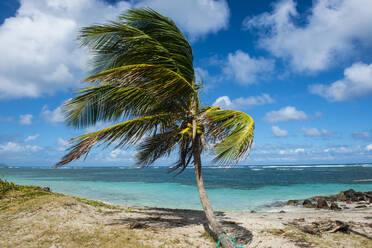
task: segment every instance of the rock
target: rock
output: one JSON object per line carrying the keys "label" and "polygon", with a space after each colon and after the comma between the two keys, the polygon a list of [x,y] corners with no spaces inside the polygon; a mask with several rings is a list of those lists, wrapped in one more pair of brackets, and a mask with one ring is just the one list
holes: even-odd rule
{"label": "rock", "polygon": [[309,208],[313,208],[316,206],[310,201],[312,200],[306,199],[305,199],[303,203],[303,206]]}
{"label": "rock", "polygon": [[256,213],[256,211],[255,210],[251,210],[250,213]]}
{"label": "rock", "polygon": [[297,206],[301,203],[297,200],[288,200],[286,203],[286,205],[295,206]]}
{"label": "rock", "polygon": [[282,210],[280,211],[278,212],[280,213],[287,213],[283,210]]}
{"label": "rock", "polygon": [[344,195],[348,198],[350,198],[357,192],[355,190],[351,189],[350,189],[346,191],[343,191]]}
{"label": "rock", "polygon": [[347,199],[344,193],[345,192],[340,192],[339,194],[335,195],[337,201],[346,201]]}
{"label": "rock", "polygon": [[355,206],[355,208],[366,208],[368,206],[364,205],[359,205]]}
{"label": "rock", "polygon": [[334,202],[333,202],[332,201],[330,208],[332,210],[337,211],[342,209],[338,206],[338,204]]}
{"label": "rock", "polygon": [[46,192],[51,192],[51,189],[48,187],[43,187],[42,190]]}
{"label": "rock", "polygon": [[324,209],[328,209],[329,207],[327,201],[323,198],[318,198],[317,201],[317,208]]}

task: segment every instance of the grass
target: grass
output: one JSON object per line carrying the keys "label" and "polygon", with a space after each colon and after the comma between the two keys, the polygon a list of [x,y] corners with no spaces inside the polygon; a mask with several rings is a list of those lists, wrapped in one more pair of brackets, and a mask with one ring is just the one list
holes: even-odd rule
{"label": "grass", "polygon": [[141,229],[131,229],[126,225],[108,225],[104,223],[107,218],[105,214],[125,212],[123,213],[131,213],[133,209],[109,205],[101,202],[84,199],[46,191],[39,187],[31,186],[22,186],[0,179],[0,248],[23,247],[37,248],[62,247],[101,247],[105,248],[126,247],[144,248],[151,247],[193,247],[187,239],[187,237],[173,236],[166,235],[166,230],[155,230],[151,228]]}

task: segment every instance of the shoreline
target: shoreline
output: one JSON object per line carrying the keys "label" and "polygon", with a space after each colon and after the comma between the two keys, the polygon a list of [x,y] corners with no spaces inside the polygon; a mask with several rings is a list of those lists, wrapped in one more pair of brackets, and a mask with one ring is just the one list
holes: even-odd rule
{"label": "shoreline", "polygon": [[[16,185],[14,189],[7,192],[0,200],[0,240],[4,241],[7,247],[85,247],[90,246],[97,247],[188,247],[211,248],[216,246],[216,242],[204,230],[205,219],[202,210],[143,207],[136,207],[111,205],[98,201],[94,201],[51,192],[40,187]],[[341,211],[307,208],[301,208],[297,211],[273,212],[251,212],[217,211],[216,213],[220,221],[229,234],[237,240],[235,244],[247,247],[281,247],[285,248],[300,247],[372,247],[372,204],[367,204],[366,208],[354,209],[346,209]],[[305,229],[316,224],[321,227],[325,223],[334,227],[337,220],[347,224],[353,232],[348,233],[323,231],[313,234],[311,229]]]}

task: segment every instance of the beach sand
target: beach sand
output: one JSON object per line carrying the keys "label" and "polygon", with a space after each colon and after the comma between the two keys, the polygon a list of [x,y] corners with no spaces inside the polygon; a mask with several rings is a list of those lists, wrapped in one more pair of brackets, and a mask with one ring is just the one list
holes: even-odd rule
{"label": "beach sand", "polygon": [[[193,210],[113,206],[94,201],[86,200],[49,192],[29,196],[17,193],[11,194],[0,200],[0,247],[128,247],[192,247],[207,248],[216,247],[216,242],[204,230],[203,225],[205,221],[203,211]],[[236,244],[246,247],[276,247],[280,248],[299,247],[372,247],[372,242],[370,238],[372,234],[372,204],[366,204],[365,208],[337,211],[309,209],[298,207],[285,212],[259,212],[255,213],[245,212],[217,212],[218,217],[229,234],[237,239]],[[331,233],[327,231],[319,234],[310,234],[301,230],[302,226],[310,225],[314,222],[320,223],[325,222],[331,223],[336,220],[347,223],[354,232],[348,234],[340,232]]]}

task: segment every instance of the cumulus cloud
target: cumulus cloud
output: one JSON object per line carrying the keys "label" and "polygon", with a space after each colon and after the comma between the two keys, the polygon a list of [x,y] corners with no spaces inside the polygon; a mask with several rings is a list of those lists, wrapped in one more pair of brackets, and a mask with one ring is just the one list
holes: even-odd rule
{"label": "cumulus cloud", "polygon": [[218,97],[214,103],[211,105],[216,106],[218,106],[222,108],[246,109],[247,108],[257,106],[274,103],[276,101],[268,94],[263,94],[259,96],[251,96],[246,98],[242,97],[231,100],[228,96],[224,96]]}
{"label": "cumulus cloud", "polygon": [[133,161],[133,153],[132,151],[128,151],[120,149],[113,149],[108,155],[108,156],[103,159],[104,161],[115,162]]}
{"label": "cumulus cloud", "polygon": [[24,114],[26,115],[20,115],[19,118],[19,123],[23,125],[31,125],[32,123],[32,121],[33,115],[29,114]]}
{"label": "cumulus cloud", "polygon": [[[296,2],[292,0],[282,0],[273,5],[273,10],[254,17],[248,17],[244,20],[243,27],[247,29],[252,29],[256,28],[262,32],[259,42],[259,46],[267,50],[277,57],[288,59],[296,71],[320,71],[329,67],[344,57],[350,57],[359,52],[361,46],[364,47],[370,46],[372,39],[372,31],[370,27],[372,20],[372,2],[369,0],[353,0],[355,1],[343,0],[338,1],[330,0],[323,0],[313,1],[313,5],[310,10],[305,12],[307,16],[302,16],[297,10]],[[299,23],[300,18],[304,18],[304,22]]]}
{"label": "cumulus cloud", "polygon": [[71,88],[76,88],[83,77],[83,73],[86,69],[88,56],[85,50],[81,48],[76,40],[78,31],[81,27],[116,19],[119,13],[132,7],[150,6],[173,18],[182,29],[193,38],[199,37],[211,32],[216,32],[221,29],[226,28],[228,24],[229,12],[226,0],[202,0],[176,1],[144,0],[136,1],[136,6],[128,1],[119,1],[113,5],[101,0],[20,0],[20,7],[14,16],[7,18],[0,27],[0,54],[7,59],[0,60],[0,98],[38,97],[45,94],[52,94],[58,91],[65,91]]}
{"label": "cumulus cloud", "polygon": [[283,137],[288,136],[288,131],[283,129],[281,129],[277,126],[272,126],[272,128],[271,129],[273,134],[277,137]]}
{"label": "cumulus cloud", "polygon": [[7,18],[0,27],[0,53],[7,60],[0,60],[0,98],[37,97],[44,94],[51,94],[60,90],[67,90],[72,87],[76,87],[81,80],[86,63],[87,54],[80,48],[75,39],[80,28],[84,26],[114,18],[121,11],[131,7],[128,2],[120,2],[113,6],[98,0],[81,0],[77,1],[69,0],[21,0],[19,9],[14,17]]}
{"label": "cumulus cloud", "polygon": [[350,67],[345,69],[344,74],[344,78],[333,83],[329,85],[319,84],[311,85],[309,88],[310,93],[318,95],[324,97],[328,100],[333,102],[336,101],[342,101],[355,99],[370,96],[372,95],[372,64],[356,63]]}
{"label": "cumulus cloud", "polygon": [[282,122],[294,120],[307,120],[308,118],[307,114],[304,112],[296,109],[296,108],[292,106],[288,106],[282,108],[277,111],[271,111],[267,113],[263,119],[268,122],[274,123],[275,122]]}
{"label": "cumulus cloud", "polygon": [[318,128],[308,128],[305,127],[301,128],[301,129],[305,136],[328,136],[332,135],[332,132],[328,131],[329,130],[323,129],[319,130]]}
{"label": "cumulus cloud", "polygon": [[145,0],[139,2],[136,7],[148,6],[173,19],[191,39],[196,39],[208,33],[215,33],[222,29],[226,29],[228,26],[230,12],[226,0],[186,0],[188,1],[180,0]]}
{"label": "cumulus cloud", "polygon": [[24,145],[26,146],[13,142],[10,141],[5,144],[0,145],[0,153],[10,153],[29,152],[36,152],[42,150],[43,148],[39,146],[33,145]]}
{"label": "cumulus cloud", "polygon": [[29,142],[37,139],[40,135],[38,134],[34,134],[36,135],[28,136],[25,140],[25,142]]}
{"label": "cumulus cloud", "polygon": [[227,60],[226,64],[223,69],[226,75],[232,77],[240,83],[245,84],[251,84],[256,83],[265,76],[265,73],[272,72],[274,69],[274,61],[270,59],[266,59],[261,57],[259,58],[253,58],[248,54],[238,49],[235,53],[228,54]]}
{"label": "cumulus cloud", "polygon": [[64,117],[62,109],[62,106],[60,106],[53,110],[49,110],[48,108],[49,107],[45,105],[42,109],[41,115],[44,119],[46,122],[51,123],[57,123],[64,122]]}
{"label": "cumulus cloud", "polygon": [[57,150],[60,151],[64,151],[68,148],[70,144],[68,140],[62,139],[64,138],[59,137],[57,141],[58,146]]}
{"label": "cumulus cloud", "polygon": [[108,127],[114,124],[112,123],[114,122],[107,122],[99,121],[93,126],[92,126],[85,128],[85,131],[88,133],[97,131]]}
{"label": "cumulus cloud", "polygon": [[370,144],[366,146],[366,150],[368,151],[372,151],[372,144]]}

